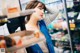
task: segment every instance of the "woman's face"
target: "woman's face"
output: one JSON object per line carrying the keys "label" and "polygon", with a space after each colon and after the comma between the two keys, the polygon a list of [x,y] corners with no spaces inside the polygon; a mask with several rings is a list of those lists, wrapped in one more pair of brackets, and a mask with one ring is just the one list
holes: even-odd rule
{"label": "woman's face", "polygon": [[39,20],[43,19],[44,12],[44,8],[43,10],[44,6],[40,3],[35,7],[35,12],[31,15],[35,16],[36,19]]}

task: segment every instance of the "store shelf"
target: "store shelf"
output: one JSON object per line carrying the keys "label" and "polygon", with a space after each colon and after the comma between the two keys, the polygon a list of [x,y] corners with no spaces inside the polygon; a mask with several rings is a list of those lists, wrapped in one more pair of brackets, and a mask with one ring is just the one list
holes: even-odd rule
{"label": "store shelf", "polygon": [[20,49],[23,48],[29,47],[36,44],[37,43],[41,41],[45,41],[45,39],[43,38],[39,38],[41,39],[38,39],[34,41],[30,42],[29,40],[25,42],[29,42],[27,43],[22,43],[24,44],[17,46],[19,45],[12,46],[14,47],[7,48],[5,49],[9,52],[12,52]]}
{"label": "store shelf", "polygon": [[0,19],[3,19],[8,17],[4,15],[5,16],[0,16]]}

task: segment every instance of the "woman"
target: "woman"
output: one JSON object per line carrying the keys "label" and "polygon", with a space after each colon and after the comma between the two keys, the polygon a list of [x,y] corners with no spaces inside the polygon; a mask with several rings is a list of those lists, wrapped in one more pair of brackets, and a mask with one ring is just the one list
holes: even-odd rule
{"label": "woman", "polygon": [[[32,1],[30,3],[28,3],[28,5],[26,6],[26,11],[27,9],[35,9],[35,12],[33,14],[27,16],[27,20],[28,21],[26,25],[26,30],[33,30],[33,31],[37,31],[39,33],[38,38],[41,38],[42,37],[45,36],[46,39],[46,45],[48,46],[46,47],[43,43],[43,42],[40,42],[39,44],[34,45],[28,48],[28,53],[30,52],[30,53],[44,53],[45,51],[44,50],[46,49],[47,50],[47,53],[54,53],[54,50],[50,35],[49,34],[45,24],[43,20],[42,20],[44,15],[44,12],[45,12],[46,8],[45,5],[39,1]],[[43,48],[41,47],[41,44],[43,44],[45,46],[45,49],[43,50]],[[42,25],[44,25],[42,26]],[[40,43],[42,43],[40,44]],[[48,50],[47,49],[48,48]],[[42,49],[42,50],[41,50]],[[31,51],[31,52],[30,52]]]}

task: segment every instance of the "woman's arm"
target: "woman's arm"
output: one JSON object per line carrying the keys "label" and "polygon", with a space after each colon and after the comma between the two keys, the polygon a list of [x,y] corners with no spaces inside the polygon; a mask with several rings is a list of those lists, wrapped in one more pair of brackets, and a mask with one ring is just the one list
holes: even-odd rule
{"label": "woman's arm", "polygon": [[47,6],[46,9],[47,7],[48,13],[45,14],[44,20],[46,24],[47,25],[51,23],[57,16],[59,13],[59,9],[52,7]]}

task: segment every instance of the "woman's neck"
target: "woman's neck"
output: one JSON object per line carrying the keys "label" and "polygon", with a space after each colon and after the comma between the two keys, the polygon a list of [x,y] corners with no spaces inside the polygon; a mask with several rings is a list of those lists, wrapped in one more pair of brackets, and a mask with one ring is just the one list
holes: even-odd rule
{"label": "woman's neck", "polygon": [[30,17],[30,19],[27,24],[35,27],[38,27],[38,21],[34,19],[36,17]]}

